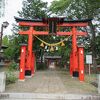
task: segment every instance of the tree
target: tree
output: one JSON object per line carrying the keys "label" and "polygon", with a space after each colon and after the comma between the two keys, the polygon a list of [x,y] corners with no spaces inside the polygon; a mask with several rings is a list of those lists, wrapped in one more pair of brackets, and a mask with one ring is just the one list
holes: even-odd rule
{"label": "tree", "polygon": [[68,17],[73,19],[77,18],[75,19],[88,18],[94,18],[97,14],[98,16],[98,12],[100,11],[98,11],[100,8],[100,0],[55,0],[57,1],[53,1],[50,7],[51,12],[54,13],[58,14],[59,15],[63,15],[67,17],[68,19]]}
{"label": "tree", "polygon": [[19,42],[17,38],[14,37],[14,35],[10,36],[5,36],[3,39],[3,44],[9,47],[6,49],[5,48],[4,54],[6,58],[10,60],[15,60],[16,62],[19,55],[19,46],[17,42]]}
{"label": "tree", "polygon": [[[81,19],[84,18],[82,19],[91,18],[95,21],[98,21],[99,23],[100,19],[100,13],[99,15],[100,9],[100,0],[68,0],[65,2],[64,0],[61,0],[57,1],[53,1],[51,5],[50,9],[54,14],[54,12],[58,15],[62,15],[67,17],[69,19]],[[95,33],[95,32],[99,33],[98,29],[100,24],[100,22],[95,28],[95,26],[91,21],[90,25],[90,29],[88,30],[90,34],[90,36],[92,35],[92,37],[89,38],[91,38],[91,47],[94,60],[93,58],[93,62],[95,67],[96,66],[96,62],[95,60],[96,56],[95,47],[96,49],[95,45],[96,47],[95,40],[95,36],[96,38]],[[66,6],[66,7],[64,6],[65,4]],[[61,5],[58,5],[59,4]]]}
{"label": "tree", "polygon": [[24,0],[23,3],[22,11],[20,11],[18,12],[20,17],[21,17],[29,19],[33,19],[35,18],[39,19],[37,18],[42,18],[47,16],[47,2],[44,2],[40,0]]}
{"label": "tree", "polygon": [[9,44],[9,40],[7,35],[3,37],[2,44],[8,46]]}
{"label": "tree", "polygon": [[[40,0],[24,0],[23,3],[22,11],[20,11],[18,12],[20,17],[28,19],[41,18],[45,17],[47,14],[47,2],[44,2]],[[6,58],[13,60],[16,60],[14,61],[18,60],[20,53],[20,44],[23,43],[27,43],[27,39],[28,37],[23,35],[19,35],[18,32],[20,27],[16,26],[18,25],[13,25],[13,27],[12,32],[13,30],[13,35],[8,36],[9,43],[7,44],[6,42],[5,44],[6,40],[4,36],[4,44],[8,45],[8,47],[5,51],[5,54]],[[36,43],[36,45],[35,49],[37,49],[39,45],[38,41],[34,43]]]}
{"label": "tree", "polygon": [[71,2],[71,0],[54,0],[51,4],[49,9],[52,13],[56,13],[57,15],[61,15],[65,13],[65,9],[68,7]]}

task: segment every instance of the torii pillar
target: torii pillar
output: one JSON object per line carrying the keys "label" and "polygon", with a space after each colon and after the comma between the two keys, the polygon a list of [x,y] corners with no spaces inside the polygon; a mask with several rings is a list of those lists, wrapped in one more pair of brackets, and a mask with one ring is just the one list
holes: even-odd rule
{"label": "torii pillar", "polygon": [[20,62],[20,66],[19,79],[20,81],[24,81],[25,79],[25,67],[26,55],[26,46],[27,48],[26,44],[21,44],[21,49]]}
{"label": "torii pillar", "polygon": [[31,74],[33,75],[31,76],[34,76],[35,70],[35,63],[36,65],[35,57],[35,53],[33,51],[32,56],[32,61],[31,65],[32,63],[31,67],[32,66],[31,70],[32,70]]}
{"label": "torii pillar", "polygon": [[31,76],[32,72],[32,52],[33,38],[33,27],[30,27],[30,28],[28,36],[28,46],[27,57],[27,61],[25,69],[25,75],[27,76]]}
{"label": "torii pillar", "polygon": [[70,54],[70,74],[72,77],[73,73],[73,62],[72,55],[72,51]]}
{"label": "torii pillar", "polygon": [[72,27],[72,59],[71,57],[72,63],[71,62],[72,65],[72,74],[73,76],[77,76],[78,78],[78,61],[77,48],[77,29],[74,25],[74,27]]}
{"label": "torii pillar", "polygon": [[84,48],[81,44],[79,47],[78,45],[78,56],[79,68],[79,79],[81,82],[84,81]]}

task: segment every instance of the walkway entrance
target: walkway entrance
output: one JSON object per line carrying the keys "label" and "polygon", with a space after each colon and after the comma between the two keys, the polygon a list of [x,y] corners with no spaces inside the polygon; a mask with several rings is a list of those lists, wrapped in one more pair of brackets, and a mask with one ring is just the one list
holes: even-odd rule
{"label": "walkway entrance", "polygon": [[44,56],[45,62],[47,63],[47,67],[50,69],[55,69],[59,67],[58,65],[60,64],[61,60],[62,57],[60,56]]}
{"label": "walkway entrance", "polygon": [[96,94],[97,92],[97,88],[92,85],[86,81],[82,83],[79,82],[77,78],[72,78],[66,70],[65,71],[57,70],[47,70],[43,71],[37,71],[34,76],[35,77],[30,78],[26,78],[25,82],[23,82],[17,81],[16,83],[8,85],[6,88],[6,91],[4,92],[15,93],[27,93],[25,92],[30,93],[47,93],[47,94],[51,93],[55,94],[54,93],[60,94],[58,93],[62,94],[71,93],[80,94],[78,93],[83,94],[91,94],[89,93]]}

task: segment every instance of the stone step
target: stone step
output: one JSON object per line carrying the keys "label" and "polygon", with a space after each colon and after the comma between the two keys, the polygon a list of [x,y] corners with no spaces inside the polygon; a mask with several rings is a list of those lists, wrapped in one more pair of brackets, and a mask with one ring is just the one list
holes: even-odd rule
{"label": "stone step", "polygon": [[53,94],[47,93],[49,94],[35,93],[0,93],[0,100],[100,100],[100,94],[95,95],[93,94],[94,95],[90,94]]}

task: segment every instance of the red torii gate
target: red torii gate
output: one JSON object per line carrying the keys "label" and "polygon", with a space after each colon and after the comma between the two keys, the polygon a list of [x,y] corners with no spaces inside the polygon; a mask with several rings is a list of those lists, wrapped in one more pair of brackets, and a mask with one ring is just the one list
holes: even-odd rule
{"label": "red torii gate", "polygon": [[[20,63],[20,68],[19,79],[23,81],[25,79],[25,75],[33,76],[35,71],[34,69],[35,65],[35,55],[33,51],[32,52],[33,38],[34,40],[33,35],[49,35],[53,33],[54,36],[54,34],[57,35],[72,35],[72,50],[70,54],[70,75],[75,76],[75,74],[80,74],[76,76],[80,76],[79,77],[80,82],[81,81],[84,81],[84,50],[83,46],[78,46],[77,43],[77,35],[81,35],[84,36],[88,34],[85,32],[79,32],[77,29],[77,27],[84,27],[88,26],[88,22],[92,20],[90,19],[80,20],[76,20],[68,21],[64,18],[54,18],[56,17],[41,19],[34,19],[32,20],[19,18],[15,17],[16,20],[19,24],[19,26],[27,26],[30,28],[26,31],[21,30],[20,29],[19,34],[24,35],[28,35],[28,46],[24,45],[21,46],[21,50]],[[69,32],[62,32],[60,29],[60,27],[71,27],[71,31]],[[45,29],[46,30],[38,31],[36,30],[35,27],[44,27]]]}

